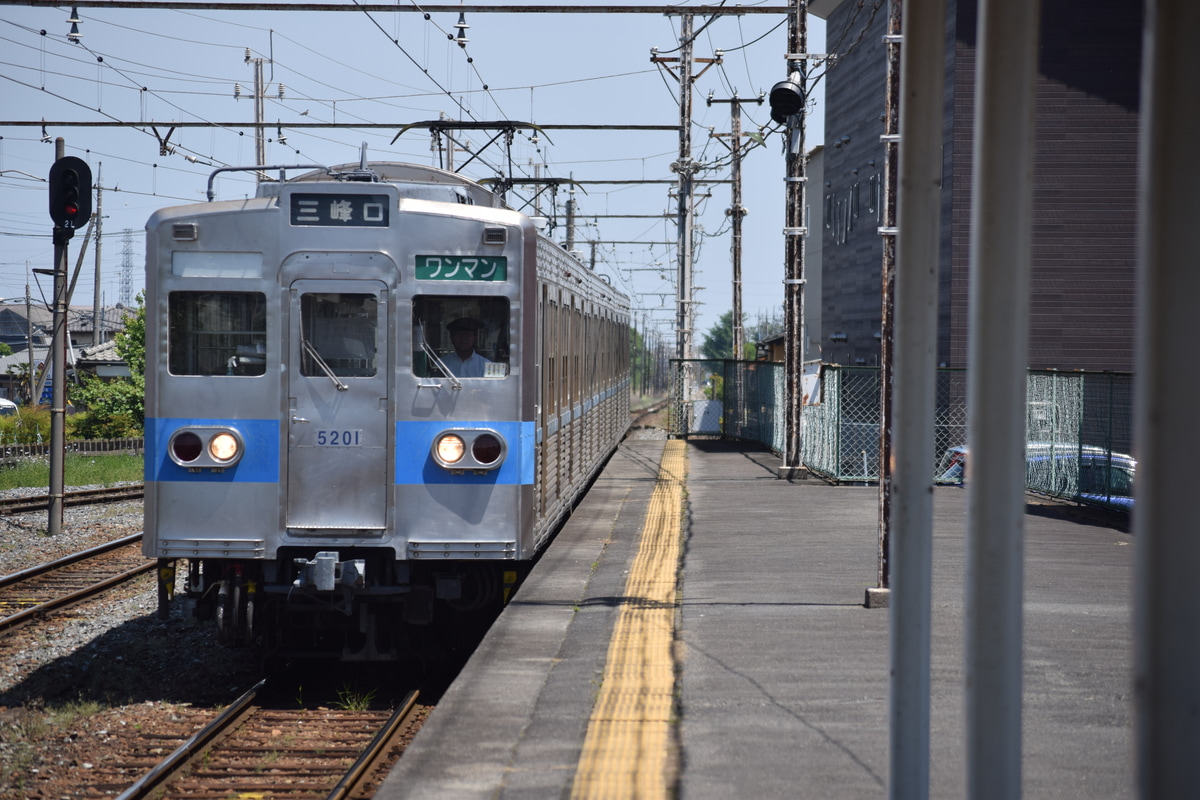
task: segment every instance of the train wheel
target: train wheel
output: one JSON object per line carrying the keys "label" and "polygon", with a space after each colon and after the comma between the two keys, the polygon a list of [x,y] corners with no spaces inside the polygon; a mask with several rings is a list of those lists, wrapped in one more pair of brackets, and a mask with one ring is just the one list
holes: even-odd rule
{"label": "train wheel", "polygon": [[239,634],[241,627],[241,592],[239,584],[224,578],[220,583],[216,612],[216,619],[219,642],[224,645],[231,646],[238,644],[241,638]]}
{"label": "train wheel", "polygon": [[500,581],[497,571],[493,568],[471,564],[465,573],[462,582],[462,592],[461,597],[455,600],[447,601],[448,605],[456,611],[469,613],[481,611],[500,596]]}

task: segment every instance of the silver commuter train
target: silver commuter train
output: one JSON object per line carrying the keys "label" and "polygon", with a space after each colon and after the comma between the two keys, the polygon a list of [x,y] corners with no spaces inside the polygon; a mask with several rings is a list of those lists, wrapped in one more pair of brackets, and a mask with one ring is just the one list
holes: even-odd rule
{"label": "silver commuter train", "polygon": [[208,203],[161,209],[147,222],[145,554],[160,561],[160,614],[170,610],[176,561],[186,559],[185,593],[197,617],[215,619],[224,642],[259,645],[271,657],[332,656],[348,660],[392,659],[501,605],[629,428],[629,300],[574,257],[537,233],[534,219],[507,208],[486,188],[441,169],[390,162],[365,162],[262,183],[254,199],[215,202]]}

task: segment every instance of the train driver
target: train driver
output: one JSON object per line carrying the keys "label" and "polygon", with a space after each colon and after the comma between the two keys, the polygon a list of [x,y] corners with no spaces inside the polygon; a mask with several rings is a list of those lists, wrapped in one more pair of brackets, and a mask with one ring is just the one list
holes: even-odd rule
{"label": "train driver", "polygon": [[475,351],[479,327],[483,326],[479,320],[471,317],[461,317],[449,323],[447,327],[449,331],[454,352],[444,357],[444,363],[457,378],[481,378],[485,376],[486,365],[492,362]]}

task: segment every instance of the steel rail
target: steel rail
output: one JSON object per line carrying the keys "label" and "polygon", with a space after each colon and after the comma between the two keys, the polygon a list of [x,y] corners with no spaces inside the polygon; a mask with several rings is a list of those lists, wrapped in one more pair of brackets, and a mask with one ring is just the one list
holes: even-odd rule
{"label": "steel rail", "polygon": [[224,731],[231,727],[248,708],[266,683],[265,678],[244,693],[211,722],[194,734],[165,759],[136,781],[131,786],[118,796],[117,800],[135,800],[148,797],[153,790],[174,774],[185,764]]}
{"label": "steel rail", "polygon": [[406,697],[400,706],[371,741],[361,755],[327,796],[326,800],[343,800],[358,788],[362,780],[376,762],[389,748],[401,726],[408,718],[414,709],[419,692],[413,689]]}
{"label": "steel rail", "polygon": [[[63,500],[66,506],[75,506],[140,498],[144,496],[144,484],[74,491],[65,493]],[[11,498],[0,500],[0,516],[48,509],[50,499],[47,494],[27,497]]]}
{"label": "steel rail", "polygon": [[0,576],[0,589],[11,585],[61,568],[138,542],[143,538],[143,533],[138,533],[69,555],[62,558],[13,573]]}
{"label": "steel rail", "polygon": [[0,636],[3,636],[30,622],[36,617],[80,603],[114,586],[139,576],[156,568],[156,562],[148,560],[145,564],[111,577],[85,588],[32,607],[0,620]]}

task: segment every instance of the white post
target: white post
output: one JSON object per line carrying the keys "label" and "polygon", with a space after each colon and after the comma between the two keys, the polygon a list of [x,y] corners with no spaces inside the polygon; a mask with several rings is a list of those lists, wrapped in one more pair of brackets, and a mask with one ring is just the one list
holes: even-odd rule
{"label": "white post", "polygon": [[1039,13],[1039,0],[982,0],[979,7],[970,255],[968,429],[968,509],[965,642],[967,740],[967,791],[970,798],[1018,798],[1021,790],[1023,524],[1025,484],[1025,414],[1032,218],[1035,115]]}
{"label": "white post", "polygon": [[1137,553],[1135,577],[1135,719],[1138,784],[1140,798],[1193,797],[1200,780],[1200,601],[1194,582],[1200,570],[1200,537],[1196,520],[1193,458],[1200,447],[1196,402],[1200,394],[1200,373],[1195,369],[1196,305],[1200,292],[1200,240],[1195,229],[1200,193],[1192,168],[1196,142],[1200,140],[1200,110],[1195,101],[1195,87],[1200,75],[1195,49],[1200,30],[1200,5],[1193,0],[1153,0],[1147,3],[1143,41],[1139,186],[1139,309],[1136,390],[1137,503],[1134,520]]}
{"label": "white post", "polygon": [[926,798],[929,790],[930,685],[930,634],[932,563],[932,493],[937,331],[937,313],[942,167],[945,0],[906,0],[902,15],[899,123],[900,132],[895,291],[892,500],[890,507],[890,770],[889,797],[896,798]]}

